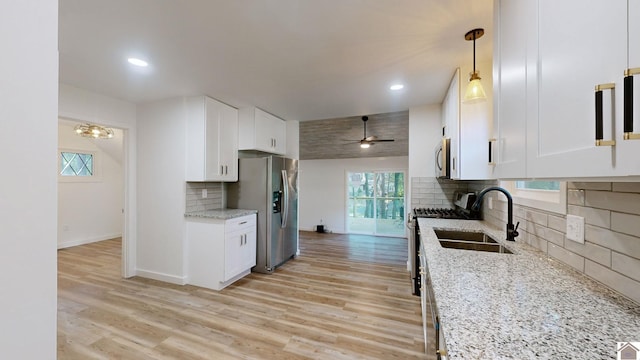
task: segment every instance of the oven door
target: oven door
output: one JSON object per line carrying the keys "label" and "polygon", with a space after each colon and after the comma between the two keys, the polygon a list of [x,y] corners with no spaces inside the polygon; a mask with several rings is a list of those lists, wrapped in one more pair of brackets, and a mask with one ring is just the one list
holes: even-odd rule
{"label": "oven door", "polygon": [[443,138],[441,144],[438,145],[435,150],[435,167],[436,177],[446,179],[450,178],[450,138]]}

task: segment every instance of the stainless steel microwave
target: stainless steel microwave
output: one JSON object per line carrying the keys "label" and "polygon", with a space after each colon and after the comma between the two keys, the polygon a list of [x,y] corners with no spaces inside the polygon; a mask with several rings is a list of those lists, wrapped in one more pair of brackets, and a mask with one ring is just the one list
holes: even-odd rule
{"label": "stainless steel microwave", "polygon": [[441,143],[436,147],[435,152],[435,172],[437,178],[441,178],[450,179],[451,164],[450,143],[450,138],[442,138]]}

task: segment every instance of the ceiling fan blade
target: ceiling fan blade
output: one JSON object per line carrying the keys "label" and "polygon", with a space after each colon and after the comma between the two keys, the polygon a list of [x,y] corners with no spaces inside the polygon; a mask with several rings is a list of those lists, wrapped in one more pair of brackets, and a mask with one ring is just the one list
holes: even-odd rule
{"label": "ceiling fan blade", "polygon": [[370,136],[363,139],[365,141],[373,141],[377,140],[377,136]]}
{"label": "ceiling fan blade", "polygon": [[396,140],[392,139],[378,139],[374,140],[371,140],[371,142],[393,142]]}

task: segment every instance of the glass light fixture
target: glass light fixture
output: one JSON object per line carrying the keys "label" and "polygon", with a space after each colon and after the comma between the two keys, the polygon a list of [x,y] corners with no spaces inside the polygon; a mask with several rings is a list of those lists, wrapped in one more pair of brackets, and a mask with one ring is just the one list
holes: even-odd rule
{"label": "glass light fixture", "polygon": [[476,64],[476,54],[475,41],[484,35],[484,29],[480,28],[475,29],[471,30],[465,34],[465,40],[469,41],[473,41],[473,71],[470,75],[469,83],[467,86],[463,100],[464,103],[474,103],[484,101],[486,101],[486,94],[484,90],[480,81],[479,73],[476,69],[475,62]]}
{"label": "glass light fixture", "polygon": [[107,139],[113,138],[114,134],[113,129],[104,127],[99,125],[89,124],[80,124],[75,126],[74,130],[76,134],[84,137]]}
{"label": "glass light fixture", "polygon": [[366,149],[370,147],[370,143],[368,142],[361,142],[360,145],[361,148]]}

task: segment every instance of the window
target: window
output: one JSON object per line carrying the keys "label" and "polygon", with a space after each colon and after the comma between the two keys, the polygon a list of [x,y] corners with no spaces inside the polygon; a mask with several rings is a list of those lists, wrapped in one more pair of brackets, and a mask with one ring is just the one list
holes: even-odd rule
{"label": "window", "polygon": [[60,152],[60,171],[59,175],[64,176],[93,176],[94,171],[93,162],[93,154],[88,153],[66,152]]}
{"label": "window", "polygon": [[509,191],[514,199],[514,203],[562,214],[566,214],[566,183],[557,181],[545,181],[535,180],[533,181],[502,181],[501,185]]}
{"label": "window", "polygon": [[99,153],[88,150],[68,149],[59,149],[58,154],[58,182],[102,182],[101,165]]}

